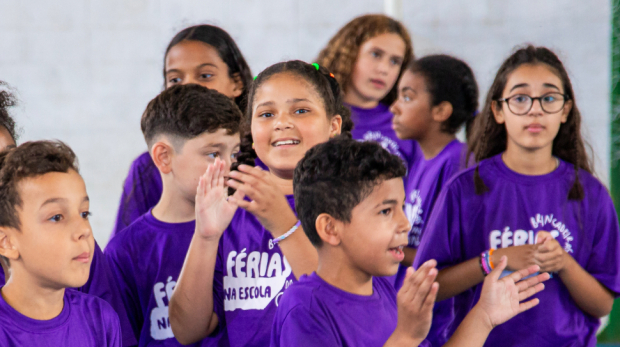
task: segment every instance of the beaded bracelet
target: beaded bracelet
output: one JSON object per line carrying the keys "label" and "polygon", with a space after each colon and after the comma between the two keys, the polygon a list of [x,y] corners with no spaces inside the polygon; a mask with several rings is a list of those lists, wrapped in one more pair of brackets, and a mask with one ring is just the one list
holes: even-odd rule
{"label": "beaded bracelet", "polygon": [[483,272],[484,276],[488,275],[491,271],[490,265],[488,262],[489,255],[489,251],[485,251],[481,253],[480,258],[480,265]]}
{"label": "beaded bracelet", "polygon": [[297,223],[289,230],[284,234],[278,237],[273,239],[273,244],[277,244],[288,237],[294,232],[298,229],[301,224],[300,220],[299,222],[298,220]]}

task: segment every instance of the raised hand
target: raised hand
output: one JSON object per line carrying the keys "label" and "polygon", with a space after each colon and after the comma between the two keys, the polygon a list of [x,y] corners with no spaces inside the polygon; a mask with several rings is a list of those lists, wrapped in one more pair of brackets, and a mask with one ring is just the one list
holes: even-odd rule
{"label": "raised hand", "polygon": [[549,273],[543,273],[533,277],[525,279],[524,278],[537,272],[541,269],[536,265],[516,271],[509,275],[499,279],[500,275],[507,265],[507,259],[504,255],[495,268],[485,279],[479,301],[476,305],[482,311],[486,313],[490,327],[494,327],[505,322],[518,314],[535,307],[540,301],[536,298],[525,302],[521,302],[544,289],[543,282],[549,279]]}
{"label": "raised hand", "polygon": [[535,260],[539,265],[541,271],[548,272],[560,272],[566,265],[567,261],[566,257],[570,256],[553,237],[549,232],[543,231],[538,231],[536,242],[539,245],[537,255],[536,253]]}
{"label": "raised hand", "polygon": [[249,197],[251,201],[243,200],[235,195],[228,200],[256,216],[263,226],[276,237],[284,233],[294,225],[297,219],[294,214],[287,201],[285,196],[276,184],[270,178],[270,174],[259,167],[253,167],[246,165],[240,165],[237,171],[231,171],[230,174],[231,179],[226,182],[228,186],[233,188],[244,195]]}
{"label": "raised hand", "polygon": [[243,193],[239,190],[230,198],[227,197],[227,189],[224,184],[224,176],[227,171],[224,161],[216,158],[213,164],[209,165],[205,173],[200,177],[199,184],[197,189],[195,205],[196,217],[196,232],[205,239],[217,241],[230,223],[238,206],[236,202],[243,200]]}

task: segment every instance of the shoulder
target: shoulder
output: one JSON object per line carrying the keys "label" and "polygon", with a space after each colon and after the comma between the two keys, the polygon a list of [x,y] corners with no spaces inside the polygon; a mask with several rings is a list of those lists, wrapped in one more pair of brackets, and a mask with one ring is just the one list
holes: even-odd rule
{"label": "shoulder", "polygon": [[101,319],[108,322],[120,322],[116,312],[108,302],[96,296],[89,294],[80,292],[76,290],[68,288],[65,294],[72,307],[72,311],[77,310],[81,315],[94,317],[96,319]]}
{"label": "shoulder", "polygon": [[135,248],[134,245],[140,245],[144,242],[147,242],[153,239],[146,234],[151,234],[152,230],[148,224],[146,214],[137,219],[128,226],[121,230],[117,235],[112,238],[106,246],[104,253],[107,255],[112,255],[124,252]]}

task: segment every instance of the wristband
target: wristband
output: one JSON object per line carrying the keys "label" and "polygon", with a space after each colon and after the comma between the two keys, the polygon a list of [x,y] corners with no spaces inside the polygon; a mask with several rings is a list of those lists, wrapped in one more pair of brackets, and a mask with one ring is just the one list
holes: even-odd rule
{"label": "wristband", "polygon": [[298,220],[295,225],[284,234],[278,237],[273,239],[273,244],[277,244],[285,239],[295,232],[299,227],[301,224],[302,223]]}
{"label": "wristband", "polygon": [[495,250],[491,248],[489,251],[489,257],[488,255],[489,264],[492,271],[495,267],[492,261],[492,256],[494,251]]}
{"label": "wristband", "polygon": [[488,275],[491,271],[489,263],[488,264],[489,251],[485,251],[481,253],[480,258],[480,262],[481,268],[483,272],[484,276]]}

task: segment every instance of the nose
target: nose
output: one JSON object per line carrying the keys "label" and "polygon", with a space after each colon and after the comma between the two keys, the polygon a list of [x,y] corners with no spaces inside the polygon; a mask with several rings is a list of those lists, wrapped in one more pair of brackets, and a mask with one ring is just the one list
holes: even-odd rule
{"label": "nose", "polygon": [[405,210],[400,209],[397,213],[398,223],[398,233],[408,233],[411,229],[411,225],[404,211]]}
{"label": "nose", "polygon": [[390,106],[389,111],[395,116],[400,115],[400,110],[398,106],[398,97],[397,100],[393,102],[394,103]]}
{"label": "nose", "polygon": [[532,105],[529,112],[528,111],[528,116],[541,116],[545,113],[544,112],[542,109],[542,100],[540,99],[536,99],[538,100],[532,100]]}
{"label": "nose", "polygon": [[286,113],[281,113],[280,115],[276,116],[276,118],[274,122],[274,130],[279,130],[292,129],[294,126],[292,117]]}
{"label": "nose", "polygon": [[92,228],[89,221],[85,219],[81,218],[80,217],[80,222],[75,226],[75,230],[73,236],[76,241],[80,240],[87,239],[92,236]]}

